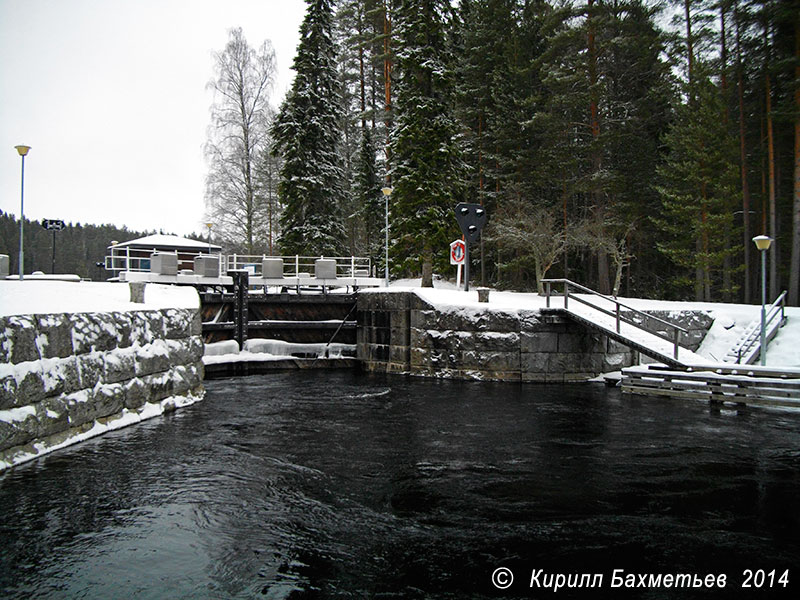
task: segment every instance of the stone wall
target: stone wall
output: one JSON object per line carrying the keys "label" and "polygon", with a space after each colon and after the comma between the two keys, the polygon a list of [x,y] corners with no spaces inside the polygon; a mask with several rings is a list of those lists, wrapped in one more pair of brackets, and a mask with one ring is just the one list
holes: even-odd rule
{"label": "stone wall", "polygon": [[[682,328],[689,332],[681,337],[680,346],[696,352],[701,345],[714,320],[708,312],[700,310],[649,310],[646,314],[669,322]],[[637,324],[644,324],[648,327],[656,330],[665,335],[671,336],[673,331],[661,326],[652,319],[647,319],[637,314],[629,313],[628,317]]]}
{"label": "stone wall", "polygon": [[34,457],[53,448],[190,403],[202,397],[203,349],[199,312],[191,309],[165,309],[126,312],[29,315],[0,317],[0,469]]}
{"label": "stone wall", "polygon": [[358,306],[359,321],[357,353],[367,371],[406,373],[427,376],[533,382],[558,382],[586,380],[604,372],[617,370],[636,363],[638,356],[631,349],[565,318],[532,310],[507,311],[487,309],[437,308],[428,304],[412,292],[377,293],[359,293]]}

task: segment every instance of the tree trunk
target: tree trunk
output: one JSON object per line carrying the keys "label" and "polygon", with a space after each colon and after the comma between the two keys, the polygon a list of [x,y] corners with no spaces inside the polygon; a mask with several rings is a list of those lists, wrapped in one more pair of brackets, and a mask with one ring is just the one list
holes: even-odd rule
{"label": "tree trunk", "polygon": [[[720,48],[721,70],[721,89],[723,98],[725,105],[723,117],[724,123],[727,130],[729,121],[728,98],[727,66],[726,13],[729,7],[725,1],[721,1],[719,6],[720,8]],[[723,301],[727,302],[731,302],[732,287],[731,240],[730,230],[726,227],[724,237],[724,245],[725,253],[723,259],[723,286],[722,293]],[[733,211],[734,207],[732,204],[729,210]]]}
{"label": "tree trunk", "polygon": [[694,64],[693,47],[693,41],[691,23],[691,13],[690,8],[691,4],[691,0],[684,0],[684,6],[686,25],[687,62],[688,71],[687,72],[690,89],[693,82],[693,68]]}
{"label": "tree trunk", "polygon": [[625,260],[625,254],[624,250],[621,254],[619,253],[615,256],[614,260],[615,272],[614,283],[612,291],[612,295],[615,297],[619,296],[620,291]]}
{"label": "tree trunk", "polygon": [[[800,306],[800,166],[800,86],[796,86],[794,96],[795,109],[794,146],[794,174],[793,197],[792,246],[790,265],[790,276],[788,302],[793,306]],[[800,82],[800,19],[795,19],[795,82]]]}
{"label": "tree trunk", "polygon": [[[480,112],[478,119],[478,159],[479,181],[479,201],[482,207],[483,205],[483,192],[484,182],[482,141],[483,125],[483,114]],[[485,261],[485,252],[483,236],[481,234],[480,243],[481,280],[481,286],[486,287]]]}
{"label": "tree trunk", "polygon": [[[390,45],[391,25],[388,13],[388,7],[384,1],[384,83],[385,105],[385,118],[387,138],[385,148],[387,166],[391,158],[391,153],[389,141],[389,132],[391,128],[391,110],[392,106],[391,101],[391,73],[392,67],[390,51]],[[387,183],[389,178],[387,167]]]}
{"label": "tree trunk", "polygon": [[775,298],[778,292],[777,269],[777,224],[775,178],[775,164],[774,141],[772,114],[771,87],[771,79],[767,72],[766,81],[766,109],[768,154],[767,152],[768,168],[769,206],[769,234],[773,241],[768,252],[770,260],[769,275],[769,298]]}
{"label": "tree trunk", "polygon": [[426,288],[433,288],[433,271],[432,250],[429,245],[426,245],[423,251],[422,262],[422,276],[421,287]]}
{"label": "tree trunk", "polygon": [[748,175],[745,127],[744,94],[743,70],[741,56],[741,37],[738,5],[735,12],[737,55],[737,83],[739,119],[740,155],[741,189],[742,193],[743,235],[744,261],[744,282],[743,297],[744,303],[749,304],[752,300],[751,284],[752,280],[752,266],[751,262],[752,250],[750,215],[750,195],[748,181]]}
{"label": "tree trunk", "polygon": [[545,273],[543,267],[541,263],[541,259],[536,255],[534,255],[534,266],[536,279],[537,291],[538,295],[544,295],[544,285],[541,281],[544,279]]}
{"label": "tree trunk", "polygon": [[[588,37],[587,41],[590,102],[590,128],[592,139],[591,158],[593,174],[598,174],[602,167],[602,158],[598,147],[600,131],[599,114],[599,102],[597,86],[598,81],[596,40],[595,25],[593,16],[594,0],[588,0],[587,19]],[[610,293],[608,255],[600,248],[597,253],[597,288],[600,293],[606,294]],[[592,191],[594,199],[594,205],[598,220],[602,225],[604,218],[604,203],[601,191],[595,182]]]}

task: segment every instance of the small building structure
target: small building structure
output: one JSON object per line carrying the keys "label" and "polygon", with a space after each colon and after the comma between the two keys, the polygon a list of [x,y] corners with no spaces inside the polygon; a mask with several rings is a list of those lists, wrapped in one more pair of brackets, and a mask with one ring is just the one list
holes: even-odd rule
{"label": "small building structure", "polygon": [[119,278],[121,272],[150,272],[152,255],[156,253],[173,253],[177,255],[178,271],[194,269],[195,257],[205,255],[215,255],[219,258],[221,251],[221,247],[210,243],[190,239],[179,236],[156,234],[121,243],[112,242],[108,249],[108,254],[105,258],[105,270],[112,272],[112,278]]}

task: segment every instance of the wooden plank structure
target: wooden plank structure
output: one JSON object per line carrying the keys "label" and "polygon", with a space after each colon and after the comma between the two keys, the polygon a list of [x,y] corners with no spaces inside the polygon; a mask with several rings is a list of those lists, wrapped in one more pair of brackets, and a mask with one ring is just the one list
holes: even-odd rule
{"label": "wooden plank structure", "polygon": [[651,364],[623,369],[621,384],[623,393],[709,401],[712,408],[719,408],[729,403],[739,409],[749,405],[800,408],[800,371],[771,369],[766,367],[740,366],[691,367],[679,370],[668,366]]}

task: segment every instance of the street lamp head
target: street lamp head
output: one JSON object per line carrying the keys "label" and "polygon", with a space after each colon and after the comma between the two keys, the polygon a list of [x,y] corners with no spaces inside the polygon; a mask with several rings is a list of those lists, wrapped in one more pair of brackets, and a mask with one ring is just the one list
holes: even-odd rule
{"label": "street lamp head", "polygon": [[30,149],[30,146],[24,145],[18,145],[14,148],[18,151],[19,155],[23,157],[27,155]]}
{"label": "street lamp head", "polygon": [[382,193],[386,196],[388,196],[393,192],[393,188],[391,187],[384,187],[381,189]]}
{"label": "street lamp head", "polygon": [[769,250],[771,243],[774,240],[768,236],[764,235],[759,235],[752,239],[756,245],[758,250],[763,251]]}

